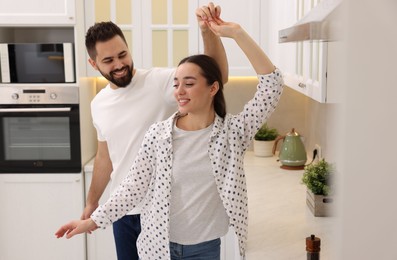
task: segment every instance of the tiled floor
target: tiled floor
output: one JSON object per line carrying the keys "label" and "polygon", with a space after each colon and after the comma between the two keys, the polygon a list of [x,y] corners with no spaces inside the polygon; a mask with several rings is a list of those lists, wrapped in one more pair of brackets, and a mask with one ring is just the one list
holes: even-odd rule
{"label": "tiled floor", "polygon": [[306,260],[306,238],[313,234],[321,239],[321,251],[320,255],[322,260],[335,259],[332,255],[333,250],[333,225],[336,218],[328,217],[314,217],[306,205],[306,186],[300,183],[303,171],[293,171],[280,169],[279,164],[276,160],[276,157],[267,158],[255,157],[251,151],[248,151],[245,160],[245,166],[247,178],[249,205],[249,230],[248,239],[247,260]]}

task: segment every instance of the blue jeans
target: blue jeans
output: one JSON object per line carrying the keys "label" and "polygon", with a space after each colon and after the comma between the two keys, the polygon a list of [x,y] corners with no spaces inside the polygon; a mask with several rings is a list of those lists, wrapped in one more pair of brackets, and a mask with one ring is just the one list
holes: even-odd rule
{"label": "blue jeans", "polygon": [[208,241],[193,245],[183,245],[171,242],[170,243],[170,250],[171,260],[220,260],[220,248],[221,242],[220,238]]}
{"label": "blue jeans", "polygon": [[139,260],[136,243],[138,237],[141,231],[140,219],[140,215],[127,215],[113,223],[113,232],[116,246],[117,256],[117,260]]}

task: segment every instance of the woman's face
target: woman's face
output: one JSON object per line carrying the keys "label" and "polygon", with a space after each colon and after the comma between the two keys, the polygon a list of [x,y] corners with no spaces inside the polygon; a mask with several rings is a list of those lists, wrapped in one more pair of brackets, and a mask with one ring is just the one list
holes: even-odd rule
{"label": "woman's face", "polygon": [[213,98],[219,88],[217,82],[208,87],[206,78],[202,76],[200,67],[195,64],[191,63],[184,63],[179,66],[176,71],[174,81],[174,95],[178,103],[179,111],[183,114],[188,113],[190,114],[207,113],[213,109]]}

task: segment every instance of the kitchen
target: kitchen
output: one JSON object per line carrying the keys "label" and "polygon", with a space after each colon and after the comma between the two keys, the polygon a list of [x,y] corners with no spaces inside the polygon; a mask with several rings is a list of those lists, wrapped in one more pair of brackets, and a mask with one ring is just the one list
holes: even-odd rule
{"label": "kitchen", "polygon": [[[335,228],[335,259],[396,259],[396,253],[391,251],[396,241],[396,229],[393,223],[396,218],[396,207],[391,192],[397,179],[389,164],[393,161],[394,156],[395,139],[389,136],[393,131],[392,111],[396,111],[395,99],[396,91],[391,80],[396,64],[396,35],[391,24],[396,24],[396,18],[392,15],[396,8],[395,2],[385,0],[377,4],[366,1],[348,1],[349,21],[346,25],[346,34],[349,40],[342,46],[337,43],[330,43],[329,52],[338,52],[341,47],[342,55],[329,55],[327,94],[330,99],[328,103],[319,103],[287,87],[279,107],[268,123],[275,126],[283,133],[287,133],[293,125],[305,138],[305,144],[309,152],[316,144],[321,144],[323,156],[329,161],[337,164],[339,175],[338,179],[339,189],[338,194],[341,199],[336,199],[338,208],[337,224]],[[32,27],[46,27],[45,32],[57,37],[66,36],[59,28],[65,29],[72,35],[76,50],[76,67],[80,97],[89,99],[93,94],[92,86],[94,81],[87,65],[83,40],[86,27],[85,21],[90,17],[89,11],[96,9],[89,5],[92,1],[59,1],[66,4],[55,5],[67,8],[67,12],[54,11],[57,15],[44,16],[54,10],[44,9],[55,4],[44,4],[33,1],[8,2],[3,0],[0,17],[0,41],[9,42],[7,28],[22,27],[19,37],[25,36]],[[236,9],[242,4],[230,0],[233,10],[228,10],[226,1],[219,1],[226,21],[230,12],[235,15],[229,19],[237,18],[240,11],[257,10],[255,4],[264,3],[253,16],[240,16],[252,18],[245,20],[251,34],[257,32],[257,38],[277,65],[290,58],[278,43],[277,30],[291,26],[293,21],[278,29],[270,26],[259,27],[259,22],[263,26],[263,13],[269,13],[268,17],[281,17],[284,12],[288,12],[285,6],[276,4],[272,1],[246,1],[247,10]],[[84,166],[93,156],[95,137],[90,128],[90,120],[82,120],[81,136],[92,136],[93,140],[83,140],[82,163]],[[238,75],[244,76],[251,75],[244,67],[244,61],[238,55],[230,57],[231,67],[231,76]],[[146,47],[137,43],[135,54],[144,49],[143,55],[136,55],[136,61],[143,66],[151,66],[153,57]],[[19,234],[14,238],[12,227],[6,229],[2,228],[1,244],[6,247],[6,238],[21,239],[24,245],[30,242],[22,240],[25,234]],[[55,227],[66,220],[80,216],[77,209],[74,216],[72,212],[61,212],[62,217],[54,219],[51,224]],[[29,217],[39,213],[36,207],[29,207],[18,221],[22,222]],[[80,114],[89,114],[89,106],[80,102]],[[199,49],[198,35],[189,37],[196,37],[188,48]],[[14,214],[2,208],[2,217],[12,218]],[[382,75],[374,75],[373,64],[381,67]],[[1,187],[2,206],[9,193]],[[37,241],[37,250],[50,250]],[[36,224],[37,229],[30,229],[28,233],[41,233]],[[377,137],[370,141],[366,136],[372,136],[375,131]],[[44,32],[41,30],[35,30],[35,38]],[[233,47],[225,44],[229,55]],[[302,253],[305,249],[304,235],[302,239]],[[55,228],[48,228],[48,234],[52,235]],[[149,1],[135,1],[145,6]],[[45,198],[39,197],[36,201],[41,201],[45,205]],[[379,28],[385,28],[388,34],[383,34]],[[73,8],[71,16],[69,8],[71,2]],[[279,259],[296,259],[281,256]],[[58,200],[64,205],[68,200]],[[302,185],[297,182],[297,188],[301,189]],[[71,240],[63,243],[78,243]],[[165,58],[161,62],[168,64]],[[385,136],[381,142],[379,136]],[[200,5],[207,3],[200,0]],[[195,24],[194,18],[189,23]],[[146,37],[148,32],[141,32]],[[328,244],[323,244],[324,251]],[[14,15],[19,11],[21,15]],[[55,190],[50,194],[57,194]]]}

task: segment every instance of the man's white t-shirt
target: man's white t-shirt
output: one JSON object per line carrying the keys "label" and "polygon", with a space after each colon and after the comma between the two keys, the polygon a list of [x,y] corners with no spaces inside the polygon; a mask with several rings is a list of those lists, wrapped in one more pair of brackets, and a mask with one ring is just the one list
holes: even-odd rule
{"label": "man's white t-shirt", "polygon": [[[110,157],[113,167],[110,186],[111,192],[118,186],[127,174],[136,157],[147,129],[155,122],[163,120],[167,118],[177,110],[177,104],[173,95],[173,84],[175,69],[161,68],[154,68],[149,70],[137,70],[130,84],[124,88],[112,89],[109,84],[97,94],[91,103],[91,111],[94,125],[97,131],[97,136],[98,140],[107,142]],[[139,214],[141,209],[134,209],[130,214]]]}

